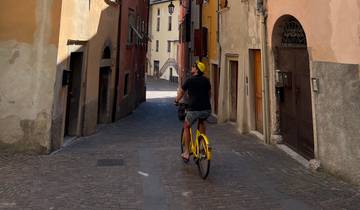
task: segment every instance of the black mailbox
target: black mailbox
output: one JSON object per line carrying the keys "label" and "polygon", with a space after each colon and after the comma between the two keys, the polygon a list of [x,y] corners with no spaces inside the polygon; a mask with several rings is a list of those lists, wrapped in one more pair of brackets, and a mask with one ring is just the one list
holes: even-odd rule
{"label": "black mailbox", "polygon": [[66,86],[70,84],[70,78],[71,72],[68,70],[63,70],[62,82],[62,86]]}

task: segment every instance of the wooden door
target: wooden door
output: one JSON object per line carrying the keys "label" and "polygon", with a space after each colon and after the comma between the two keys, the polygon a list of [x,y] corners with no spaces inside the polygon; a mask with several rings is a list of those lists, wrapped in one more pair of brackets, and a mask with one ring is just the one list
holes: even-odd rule
{"label": "wooden door", "polygon": [[98,122],[99,124],[103,123],[107,123],[109,121],[108,116],[107,110],[108,106],[108,95],[109,89],[110,75],[110,71],[111,71],[110,67],[102,67],[101,69],[100,67],[99,80],[99,86],[98,105]]}
{"label": "wooden door", "polygon": [[285,143],[308,159],[314,158],[313,122],[312,121],[311,93],[310,84],[310,74],[308,53],[306,48],[281,48],[279,51],[279,65],[280,69],[283,73],[285,80],[285,84],[283,88],[283,97],[280,103],[280,129]]}
{"label": "wooden door", "polygon": [[212,66],[213,72],[213,98],[214,106],[213,104],[214,109],[214,113],[217,114],[218,114],[218,104],[219,92],[220,74],[220,70],[218,69],[218,65],[213,64]]}
{"label": "wooden door", "polygon": [[71,54],[70,59],[70,80],[68,88],[67,101],[66,114],[65,125],[65,129],[64,136],[79,136],[80,134],[79,126],[80,122],[80,103],[82,74],[83,52],[76,52]]}
{"label": "wooden door", "polygon": [[255,129],[261,133],[263,133],[263,107],[262,80],[261,58],[261,51],[259,50],[255,50],[253,51],[254,61],[254,65],[253,63],[254,69],[254,76],[255,80],[254,84],[255,96]]}
{"label": "wooden door", "polygon": [[158,60],[154,60],[154,75],[152,76],[156,76],[154,77],[159,78],[160,77],[159,66],[159,61]]}
{"label": "wooden door", "polygon": [[236,61],[230,61],[229,65],[230,69],[230,111],[230,121],[236,122],[237,120],[237,110],[238,92],[238,62]]}

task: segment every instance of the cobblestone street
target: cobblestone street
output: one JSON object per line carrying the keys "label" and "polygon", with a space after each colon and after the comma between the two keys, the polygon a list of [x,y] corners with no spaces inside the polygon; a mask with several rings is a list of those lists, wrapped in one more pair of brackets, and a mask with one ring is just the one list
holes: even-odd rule
{"label": "cobblestone street", "polygon": [[66,147],[48,156],[0,155],[0,209],[126,209],[266,209],[360,209],[360,192],[359,188],[341,181],[323,172],[312,172],[305,168],[273,145],[265,145],[251,135],[240,135],[232,124],[208,124],[208,132],[214,153],[209,177],[205,181],[200,178],[195,163],[184,164],[180,158],[179,139],[181,124],[177,119],[176,108],[173,104],[176,86],[164,81],[150,81],[147,86],[147,101],[139,106],[131,115],[113,124],[99,126],[97,133],[91,136],[78,139]]}

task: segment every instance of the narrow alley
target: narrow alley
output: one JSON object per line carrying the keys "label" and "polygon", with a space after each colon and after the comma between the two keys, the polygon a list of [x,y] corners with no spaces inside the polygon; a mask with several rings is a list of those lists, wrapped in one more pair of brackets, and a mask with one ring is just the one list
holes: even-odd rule
{"label": "narrow alley", "polygon": [[214,155],[208,179],[202,180],[194,163],[184,164],[180,159],[179,139],[181,124],[177,119],[176,108],[173,104],[176,88],[167,81],[158,80],[147,82],[147,101],[139,106],[131,115],[115,123],[99,126],[95,135],[78,139],[58,151],[46,156],[0,155],[0,209],[154,209],[158,210],[163,209],[360,209],[360,189],[321,172],[312,172],[302,166],[274,146],[264,144],[252,136],[239,134],[232,124],[208,124],[208,134],[213,147]]}

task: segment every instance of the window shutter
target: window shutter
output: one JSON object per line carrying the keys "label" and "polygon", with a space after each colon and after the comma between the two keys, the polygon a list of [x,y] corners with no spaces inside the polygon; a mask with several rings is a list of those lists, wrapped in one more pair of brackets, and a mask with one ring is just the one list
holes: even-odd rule
{"label": "window shutter", "polygon": [[191,40],[191,13],[187,13],[185,17],[185,25],[186,23],[185,28],[186,34],[185,36],[186,42],[190,42]]}
{"label": "window shutter", "polygon": [[208,29],[204,27],[200,28],[202,29],[195,29],[194,32],[194,56],[200,56],[202,57],[207,56],[208,52]]}
{"label": "window shutter", "polygon": [[195,29],[194,32],[194,56],[201,56],[202,46],[201,34],[201,30],[199,29]]}
{"label": "window shutter", "polygon": [[207,57],[208,55],[208,29],[205,27],[203,27],[202,30],[202,55],[203,57]]}
{"label": "window shutter", "polygon": [[203,4],[203,0],[196,0],[196,4],[199,5]]}

